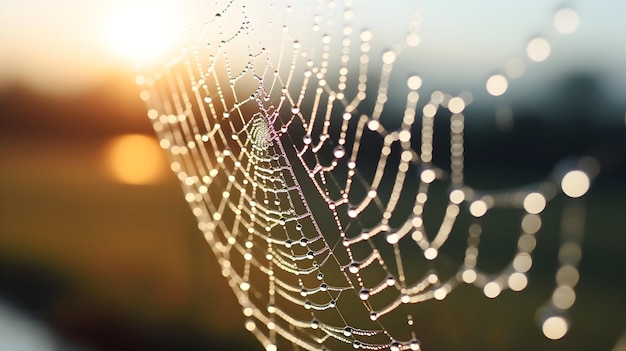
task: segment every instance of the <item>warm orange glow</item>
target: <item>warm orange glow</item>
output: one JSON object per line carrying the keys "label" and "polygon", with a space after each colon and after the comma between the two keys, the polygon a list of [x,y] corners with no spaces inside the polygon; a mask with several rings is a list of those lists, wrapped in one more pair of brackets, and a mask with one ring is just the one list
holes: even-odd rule
{"label": "warm orange glow", "polygon": [[107,145],[106,151],[106,159],[107,167],[115,178],[117,180],[124,183],[142,185],[152,184],[157,182],[162,179],[166,171],[166,163],[164,157],[157,141],[147,136],[134,134],[136,135],[126,135],[115,138]]}
{"label": "warm orange glow", "polygon": [[134,60],[139,64],[158,59],[174,46],[180,38],[181,32],[181,26],[176,15],[177,9],[172,1],[131,1],[121,3],[111,11],[104,24],[104,36],[110,47],[121,56]]}

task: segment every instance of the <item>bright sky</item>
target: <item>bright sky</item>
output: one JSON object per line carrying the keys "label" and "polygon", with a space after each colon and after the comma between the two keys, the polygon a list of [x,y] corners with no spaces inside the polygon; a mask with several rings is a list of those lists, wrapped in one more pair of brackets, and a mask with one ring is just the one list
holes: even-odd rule
{"label": "bright sky", "polygon": [[55,93],[73,92],[98,81],[113,71],[131,71],[137,61],[155,59],[175,43],[180,16],[174,0],[54,0],[16,0],[12,1],[0,1],[0,64],[0,87],[17,80],[41,91]]}
{"label": "bright sky", "polygon": [[[560,52],[559,61],[566,66],[611,72],[613,84],[626,90],[626,71],[623,67],[626,60],[626,46],[622,43],[626,35],[626,1],[617,0],[589,1],[570,1],[566,3],[580,14],[580,26],[576,32],[566,37],[557,33],[552,26],[552,18],[561,5],[561,1],[531,0],[504,1],[496,0],[466,1],[456,0],[430,0],[414,1],[405,0],[392,3],[395,9],[380,11],[380,2],[355,1],[355,13],[364,19],[356,24],[372,28],[374,33],[404,33],[412,7],[421,13],[421,44],[424,54],[411,63],[438,83],[471,81],[479,75],[483,81],[510,58],[524,55],[524,45],[535,35],[546,36],[552,43],[554,52]],[[0,2],[0,87],[16,80],[42,91],[60,93],[75,91],[98,81],[114,70],[132,71],[135,61],[158,59],[168,47],[174,46],[184,26],[180,24],[183,1],[169,0],[10,0]]]}

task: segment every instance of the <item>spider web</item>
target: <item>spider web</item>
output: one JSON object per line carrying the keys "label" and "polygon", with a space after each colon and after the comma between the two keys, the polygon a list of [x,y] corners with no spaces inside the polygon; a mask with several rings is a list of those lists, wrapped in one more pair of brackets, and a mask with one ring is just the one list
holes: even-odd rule
{"label": "spider web", "polygon": [[[171,157],[171,168],[181,182],[186,199],[247,319],[245,326],[269,351],[279,348],[311,350],[348,348],[406,350],[420,350],[419,336],[413,328],[412,307],[427,300],[443,300],[460,284],[474,284],[492,299],[506,289],[517,291],[525,289],[543,213],[555,198],[582,197],[598,167],[590,157],[557,168],[550,179],[511,189],[488,191],[473,188],[464,181],[464,111],[472,102],[472,94],[451,95],[436,89],[429,97],[421,95],[422,79],[418,74],[400,79],[392,73],[399,57],[413,55],[420,42],[418,17],[407,16],[406,36],[384,49],[378,47],[370,30],[353,26],[355,14],[350,0],[286,3],[229,1],[188,3],[188,31],[196,36],[176,57],[157,70],[137,77],[150,119],[163,147]],[[574,302],[585,210],[578,200],[572,200],[564,207],[557,284],[543,326],[547,337],[558,338],[567,331],[565,314]],[[477,264],[484,225],[499,214],[505,210],[513,214],[517,244],[509,263],[498,272],[482,271]],[[508,83],[506,75],[493,75],[486,85],[492,95],[503,94]],[[453,260],[443,250],[452,236],[466,242],[466,248]],[[435,138],[449,142],[444,153],[435,149]],[[437,121],[446,120],[444,135],[435,135]]]}

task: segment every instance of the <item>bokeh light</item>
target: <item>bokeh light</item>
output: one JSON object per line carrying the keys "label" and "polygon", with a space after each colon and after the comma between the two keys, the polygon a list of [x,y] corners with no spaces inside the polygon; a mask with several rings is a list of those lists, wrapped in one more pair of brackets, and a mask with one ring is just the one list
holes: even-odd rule
{"label": "bokeh light", "polygon": [[462,113],[465,108],[465,104],[464,100],[460,97],[455,97],[451,99],[450,100],[448,104],[448,109],[453,113]]}
{"label": "bokeh light", "polygon": [[503,75],[497,74],[492,76],[488,79],[486,84],[486,88],[489,94],[493,96],[499,96],[503,95],[506,91],[508,87],[508,81]]}
{"label": "bokeh light", "polygon": [[115,179],[121,182],[131,184],[142,185],[153,184],[163,179],[166,171],[166,163],[162,151],[154,138],[142,135],[131,134],[114,138],[107,146],[105,150],[106,160],[107,166]]}
{"label": "bokeh light", "polygon": [[495,282],[489,282],[484,286],[483,291],[486,297],[490,298],[494,298],[501,294],[502,289],[499,283]]}
{"label": "bokeh light", "polygon": [[551,50],[551,48],[549,43],[546,39],[542,38],[533,38],[527,46],[527,55],[532,61],[539,62],[545,61],[549,57]]}
{"label": "bokeh light", "polygon": [[528,284],[528,280],[525,274],[524,273],[516,272],[509,276],[508,280],[508,284],[511,290],[516,291],[521,291],[526,288],[527,284]]}
{"label": "bokeh light", "polygon": [[542,330],[545,336],[550,339],[555,340],[562,338],[566,334],[568,330],[568,326],[566,321],[563,317],[557,316],[553,316],[548,318],[543,322],[542,326]]}
{"label": "bokeh light", "polygon": [[577,198],[583,196],[589,189],[590,185],[590,181],[589,177],[585,172],[578,170],[574,170],[569,172],[562,177],[561,183],[561,187],[564,193],[568,196],[573,198]]}
{"label": "bokeh light", "polygon": [[562,34],[570,34],[574,32],[578,29],[579,23],[579,17],[576,11],[570,8],[563,8],[556,13],[554,17],[554,25],[558,32]]}
{"label": "bokeh light", "polygon": [[524,198],[523,202],[523,206],[526,211],[531,214],[537,214],[542,212],[545,208],[547,203],[545,198],[542,194],[535,192],[529,194]]}
{"label": "bokeh light", "polygon": [[519,58],[513,58],[508,60],[505,64],[504,68],[505,72],[508,77],[513,79],[518,78],[522,76],[525,70],[525,66],[523,61]]}

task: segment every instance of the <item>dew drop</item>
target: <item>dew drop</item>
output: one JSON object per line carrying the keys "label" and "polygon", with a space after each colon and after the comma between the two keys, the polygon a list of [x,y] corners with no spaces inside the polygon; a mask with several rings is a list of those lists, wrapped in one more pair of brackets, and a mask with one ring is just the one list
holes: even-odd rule
{"label": "dew drop", "polygon": [[319,327],[319,323],[320,323],[317,319],[313,319],[311,322],[311,328],[314,329],[318,329]]}
{"label": "dew drop", "polygon": [[360,268],[360,267],[359,263],[355,262],[351,262],[348,269],[351,273],[355,274],[359,272]]}
{"label": "dew drop", "polygon": [[335,158],[339,159],[344,157],[345,155],[345,150],[342,145],[335,147],[333,153]]}
{"label": "dew drop", "polygon": [[391,344],[390,349],[392,351],[400,351],[401,349],[401,344],[399,342],[395,341]]}
{"label": "dew drop", "polygon": [[370,295],[369,290],[365,289],[361,289],[359,293],[359,298],[364,301],[368,299]]}

